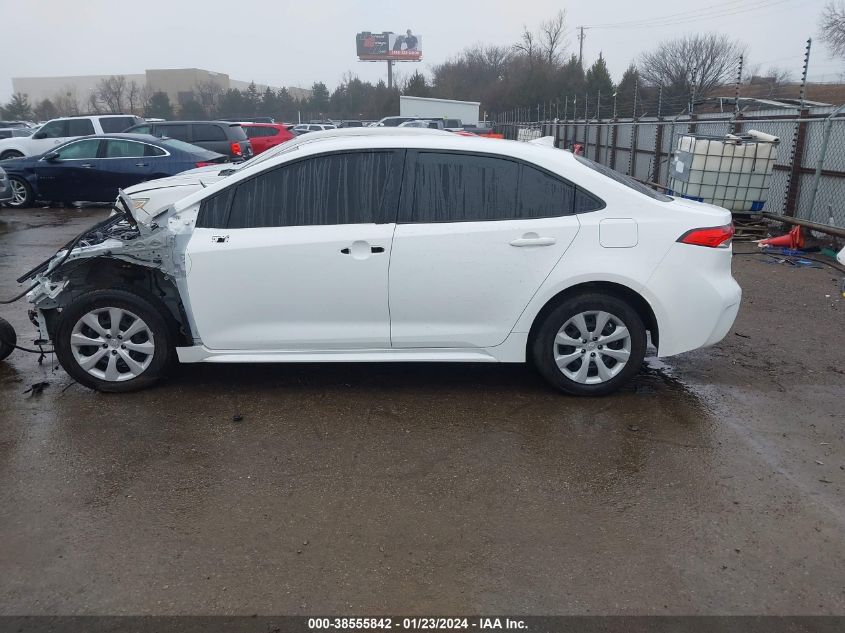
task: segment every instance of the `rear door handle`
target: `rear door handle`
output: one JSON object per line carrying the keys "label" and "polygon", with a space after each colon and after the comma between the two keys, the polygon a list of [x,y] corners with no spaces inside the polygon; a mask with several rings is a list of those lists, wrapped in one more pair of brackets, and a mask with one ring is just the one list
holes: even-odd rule
{"label": "rear door handle", "polygon": [[93,166],[92,164],[88,163],[80,165],[83,168],[92,168]]}
{"label": "rear door handle", "polygon": [[546,246],[553,245],[556,243],[556,239],[552,237],[540,237],[535,234],[533,235],[529,234],[511,241],[510,245],[515,247]]}
{"label": "rear door handle", "polygon": [[[384,252],[384,247],[376,246],[372,246],[374,247],[370,247],[370,252],[375,254]],[[351,254],[351,249],[348,247],[341,249],[340,253],[347,255]]]}
{"label": "rear door handle", "polygon": [[150,165],[147,163],[143,163],[143,162],[141,163],[136,163],[135,166],[138,167],[146,167]]}

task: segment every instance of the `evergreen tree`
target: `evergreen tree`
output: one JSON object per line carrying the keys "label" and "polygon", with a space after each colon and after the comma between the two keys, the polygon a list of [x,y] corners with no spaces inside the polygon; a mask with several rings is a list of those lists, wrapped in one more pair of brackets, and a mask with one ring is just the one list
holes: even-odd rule
{"label": "evergreen tree", "polygon": [[[617,87],[616,105],[617,115],[620,118],[629,118],[634,116],[634,96],[635,88],[640,82],[639,72],[633,62],[625,72]],[[642,113],[642,107],[638,104],[637,111],[638,115]]]}
{"label": "evergreen tree", "polygon": [[55,118],[59,116],[58,110],[51,100],[47,98],[45,98],[36,105],[34,112],[36,119],[40,121],[46,121]]}
{"label": "evergreen tree", "polygon": [[4,117],[8,119],[17,120],[29,120],[33,118],[34,114],[31,106],[26,95],[22,93],[15,93],[9,102],[2,108]]}
{"label": "evergreen tree", "polygon": [[614,86],[602,54],[600,53],[598,58],[587,71],[585,77],[585,95],[589,96],[589,116],[597,116],[601,118],[606,118],[612,115],[612,103]]}
{"label": "evergreen tree", "polygon": [[206,110],[196,99],[190,98],[181,105],[180,110],[180,115],[182,119],[189,120],[206,120],[208,117]]}
{"label": "evergreen tree", "polygon": [[418,70],[406,80],[402,90],[402,94],[408,96],[423,97],[427,97],[431,96],[431,87],[429,86],[425,76]]}
{"label": "evergreen tree", "polygon": [[161,91],[157,91],[152,94],[145,109],[144,116],[151,118],[159,118],[167,120],[173,118],[173,108],[167,93]]}
{"label": "evergreen tree", "polygon": [[328,114],[330,103],[330,94],[326,85],[322,82],[315,82],[312,87],[312,94],[308,104],[308,108],[314,117],[321,117]]}

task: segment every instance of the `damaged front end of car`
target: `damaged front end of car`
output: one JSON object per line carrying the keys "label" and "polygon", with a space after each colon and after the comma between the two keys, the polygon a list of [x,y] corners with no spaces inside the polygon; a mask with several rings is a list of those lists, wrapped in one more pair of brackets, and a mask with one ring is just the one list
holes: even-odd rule
{"label": "damaged front end of car", "polygon": [[186,241],[189,236],[175,231],[168,221],[172,204],[151,213],[144,209],[150,198],[133,197],[120,190],[111,215],[74,238],[53,256],[19,278],[18,283],[31,283],[26,295],[33,308],[30,312],[30,319],[37,328],[36,344],[47,345],[53,340],[63,310],[86,293],[103,288],[123,288],[141,292],[155,301],[162,313],[168,316],[181,342],[192,342],[192,331],[180,295],[186,276],[184,248],[179,248],[180,241]]}

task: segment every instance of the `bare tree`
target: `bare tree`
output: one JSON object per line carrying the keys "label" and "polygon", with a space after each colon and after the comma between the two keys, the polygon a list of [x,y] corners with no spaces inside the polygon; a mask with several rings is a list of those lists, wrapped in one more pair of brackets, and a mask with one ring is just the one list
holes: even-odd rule
{"label": "bare tree", "polygon": [[196,83],[195,92],[201,105],[210,110],[217,104],[220,97],[224,91],[223,86],[219,83],[212,80]]}
{"label": "bare tree", "polygon": [[641,55],[638,70],[647,83],[663,86],[665,95],[672,99],[688,99],[692,96],[707,96],[718,86],[732,82],[735,78],[739,56],[745,53],[746,48],[743,44],[716,33],[690,35],[661,42],[654,50]]}
{"label": "bare tree", "polygon": [[567,45],[564,38],[566,13],[561,9],[555,16],[541,23],[538,32],[532,32],[525,25],[519,42],[513,46],[514,50],[523,53],[530,62],[542,61],[550,65],[558,65]]}
{"label": "bare tree", "polygon": [[98,102],[104,105],[108,112],[113,113],[119,113],[123,111],[124,107],[124,99],[127,92],[127,84],[126,77],[122,75],[110,76],[109,78],[100,80],[97,85],[94,94]]}
{"label": "bare tree", "polygon": [[145,104],[143,99],[144,87],[136,82],[134,79],[128,85],[126,91],[126,98],[129,108],[129,112],[132,114],[138,114],[142,112]]}
{"label": "bare tree", "polygon": [[845,57],[845,7],[841,2],[830,1],[825,7],[822,12],[819,26],[820,30],[820,38],[830,49],[835,56]]}
{"label": "bare tree", "polygon": [[74,86],[67,86],[54,95],[52,101],[58,113],[58,116],[74,116],[80,113],[78,97]]}
{"label": "bare tree", "polygon": [[566,14],[564,10],[560,10],[554,17],[541,23],[540,28],[540,48],[546,62],[550,65],[555,65],[559,64],[566,47],[566,42],[564,38]]}

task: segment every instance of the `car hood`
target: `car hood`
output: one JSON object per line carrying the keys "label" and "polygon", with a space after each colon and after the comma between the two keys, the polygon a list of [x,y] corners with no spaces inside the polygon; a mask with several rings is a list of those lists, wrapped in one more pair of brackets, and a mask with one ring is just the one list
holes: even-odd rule
{"label": "car hood", "polygon": [[164,214],[177,202],[183,198],[220,180],[226,176],[220,176],[221,166],[213,166],[196,169],[173,176],[145,182],[127,188],[123,191],[133,202],[132,214],[136,221],[141,225],[149,226],[154,219]]}

